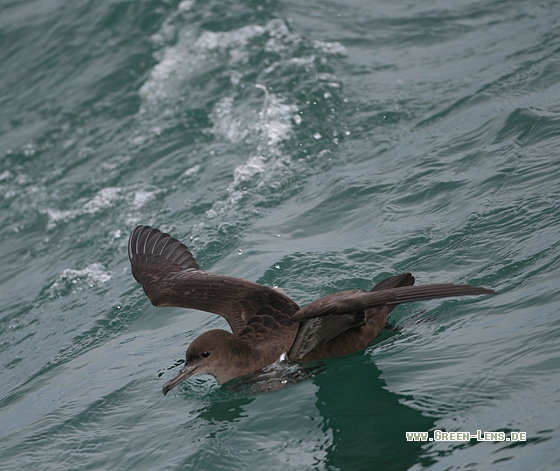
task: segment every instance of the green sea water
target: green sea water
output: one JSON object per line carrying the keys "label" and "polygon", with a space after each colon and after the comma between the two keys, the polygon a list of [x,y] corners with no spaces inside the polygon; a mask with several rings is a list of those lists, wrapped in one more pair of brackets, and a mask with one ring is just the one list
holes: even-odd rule
{"label": "green sea water", "polygon": [[[558,470],[560,463],[560,1],[349,1],[152,0],[116,1],[5,0],[0,11],[0,470],[55,470]],[[203,269],[283,288],[300,306],[339,289],[367,289],[384,277],[411,270],[419,284],[448,282],[477,284],[498,290],[499,296],[407,304],[392,311],[391,322],[401,330],[385,333],[366,351],[323,362],[313,377],[271,393],[235,392],[219,386],[211,377],[193,377],[164,397],[161,385],[175,375],[189,343],[208,328],[225,328],[225,321],[212,313],[153,307],[131,275],[126,248],[128,234],[138,224],[153,225],[186,242]],[[425,432],[432,438],[435,431],[526,432],[526,441],[406,441],[406,431]]]}

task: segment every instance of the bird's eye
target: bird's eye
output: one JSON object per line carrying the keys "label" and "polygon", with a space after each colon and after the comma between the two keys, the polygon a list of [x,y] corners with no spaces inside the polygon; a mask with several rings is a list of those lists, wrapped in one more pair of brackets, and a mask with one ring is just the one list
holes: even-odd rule
{"label": "bird's eye", "polygon": [[210,354],[210,352],[206,351],[204,352],[202,352],[201,355],[203,358],[207,358]]}

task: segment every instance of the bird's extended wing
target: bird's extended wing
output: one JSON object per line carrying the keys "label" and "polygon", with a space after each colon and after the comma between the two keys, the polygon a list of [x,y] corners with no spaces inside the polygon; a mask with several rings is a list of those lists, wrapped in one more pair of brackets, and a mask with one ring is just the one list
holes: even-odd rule
{"label": "bird's extended wing", "polygon": [[202,272],[188,248],[170,235],[148,226],[137,226],[131,234],[128,247],[133,276],[140,283],[151,302],[156,306],[171,306],[195,309],[218,314],[226,319],[235,336],[254,325],[254,329],[265,328],[272,330],[277,326],[292,326],[291,316],[299,308],[296,303],[279,291],[242,279]]}
{"label": "bird's extended wing", "polygon": [[300,321],[317,317],[332,315],[345,315],[378,306],[390,305],[439,298],[470,295],[495,294],[495,291],[489,289],[467,285],[447,284],[432,284],[430,285],[397,287],[374,292],[344,291],[325,296],[302,308],[293,316],[293,320]]}
{"label": "bird's extended wing", "polygon": [[[378,311],[384,308],[376,307],[365,311],[360,311],[349,314],[339,315],[330,315],[314,317],[301,321],[299,329],[289,354],[290,359],[297,361],[301,359],[317,347],[328,342],[349,329],[363,325],[370,317],[378,315]],[[409,273],[404,273],[399,275],[387,278],[378,283],[372,288],[370,292],[382,290],[399,286],[406,286],[414,284],[414,277]],[[364,291],[356,291],[356,293],[367,293]],[[385,317],[389,313],[391,309],[385,313]]]}

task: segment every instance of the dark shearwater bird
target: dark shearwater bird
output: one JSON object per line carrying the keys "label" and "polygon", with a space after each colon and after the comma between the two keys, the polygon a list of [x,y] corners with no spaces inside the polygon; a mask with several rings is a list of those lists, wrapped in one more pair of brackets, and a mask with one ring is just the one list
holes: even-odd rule
{"label": "dark shearwater bird", "polygon": [[367,347],[385,327],[389,313],[397,304],[415,301],[456,296],[490,294],[495,292],[486,288],[453,284],[437,284],[413,286],[414,278],[409,272],[385,279],[373,287],[371,291],[355,290],[342,291],[322,297],[302,308],[281,291],[241,279],[201,271],[193,256],[186,246],[173,237],[154,228],[140,225],[131,232],[128,247],[133,276],[141,285],[153,305],[190,308],[210,312],[225,317],[233,332],[215,329],[203,333],[190,344],[186,352],[186,360],[178,375],[163,386],[163,395],[184,380],[195,374],[211,374],[221,384],[235,378],[253,373],[273,363],[285,352],[291,361],[300,363],[344,355]]}

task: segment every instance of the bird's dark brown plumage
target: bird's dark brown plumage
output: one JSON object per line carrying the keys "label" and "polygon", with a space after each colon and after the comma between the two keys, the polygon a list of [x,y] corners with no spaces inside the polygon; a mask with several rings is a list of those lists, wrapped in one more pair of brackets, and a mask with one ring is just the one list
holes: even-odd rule
{"label": "bird's dark brown plumage", "polygon": [[233,333],[218,329],[206,332],[193,341],[187,351],[185,364],[178,376],[164,385],[164,393],[192,374],[211,374],[221,383],[259,370],[272,363],[285,351],[292,361],[302,362],[344,355],[367,347],[381,332],[393,307],[401,303],[437,298],[468,295],[492,294],[493,290],[467,285],[441,284],[413,286],[414,277],[407,273],[388,278],[379,283],[369,292],[358,290],[344,291],[325,296],[302,308],[280,291],[245,280],[201,271],[188,248],[170,235],[148,226],[137,226],[131,234],[128,247],[133,276],[140,284],[154,306],[171,306],[197,309],[217,314],[225,318]]}

